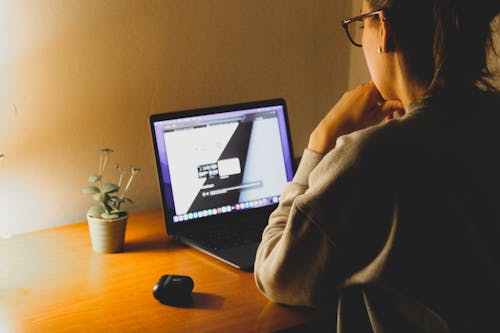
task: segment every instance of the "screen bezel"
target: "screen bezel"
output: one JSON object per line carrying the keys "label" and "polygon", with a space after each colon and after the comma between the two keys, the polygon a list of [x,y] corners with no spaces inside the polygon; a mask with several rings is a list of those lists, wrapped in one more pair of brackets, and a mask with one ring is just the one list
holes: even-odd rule
{"label": "screen bezel", "polygon": [[284,153],[284,159],[285,165],[289,165],[291,169],[286,171],[287,181],[291,181],[296,168],[289,125],[288,112],[285,100],[281,98],[267,100],[207,107],[155,114],[151,115],[149,118],[154,150],[158,180],[160,188],[161,200],[162,207],[167,233],[170,235],[174,235],[190,229],[196,225],[205,225],[210,226],[224,221],[241,220],[243,221],[250,220],[253,215],[265,214],[268,215],[276,208],[278,204],[274,204],[262,207],[225,213],[223,218],[219,215],[209,216],[200,218],[193,220],[174,223],[173,218],[175,212],[167,206],[167,200],[173,200],[166,195],[172,195],[171,192],[166,190],[163,177],[161,161],[156,132],[155,123],[170,120],[188,117],[207,115],[268,107],[277,106],[282,107],[283,113],[285,136],[281,133],[283,129],[280,125],[280,138],[285,138],[288,142],[288,154]]}

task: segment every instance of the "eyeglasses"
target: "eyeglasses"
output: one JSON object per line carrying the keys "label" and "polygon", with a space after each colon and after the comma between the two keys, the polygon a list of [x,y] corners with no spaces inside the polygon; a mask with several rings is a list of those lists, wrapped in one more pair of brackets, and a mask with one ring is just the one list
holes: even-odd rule
{"label": "eyeglasses", "polygon": [[358,47],[362,47],[361,41],[362,39],[362,31],[364,27],[364,19],[377,15],[384,10],[381,9],[376,11],[364,14],[348,19],[346,19],[341,22],[342,26],[346,32],[347,35],[352,44]]}

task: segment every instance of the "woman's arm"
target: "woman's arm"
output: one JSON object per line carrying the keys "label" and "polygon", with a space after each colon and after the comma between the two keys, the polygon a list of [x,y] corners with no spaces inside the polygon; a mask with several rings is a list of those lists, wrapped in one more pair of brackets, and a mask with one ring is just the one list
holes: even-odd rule
{"label": "woman's arm", "polygon": [[309,140],[308,149],[324,154],[334,148],[337,138],[341,136],[379,123],[384,119],[392,118],[394,112],[398,113],[400,116],[404,114],[404,109],[401,101],[384,101],[373,83],[369,82],[361,85],[351,90],[346,92],[334,107],[329,112],[312,132]]}
{"label": "woman's arm", "polygon": [[306,214],[297,206],[296,199],[301,197],[308,190],[308,178],[310,173],[322,159],[323,155],[309,150],[305,150],[298,169],[292,182],[288,183],[283,190],[279,206],[270,216],[269,223],[263,234],[263,238],[258,250],[254,270],[257,286],[267,297],[276,302],[285,304],[315,307],[323,307],[317,302],[324,303],[315,297],[318,281],[324,273],[324,266],[329,256],[332,244],[308,218]]}
{"label": "woman's arm", "polygon": [[[271,215],[258,250],[254,269],[257,286],[271,300],[285,304],[309,306],[320,308],[335,308],[337,300],[335,296],[339,285],[345,277],[350,268],[338,255],[334,241],[331,236],[334,228],[350,223],[349,219],[354,202],[359,196],[356,191],[360,188],[362,176],[356,174],[357,150],[352,138],[336,141],[342,135],[375,124],[394,112],[400,104],[396,102],[387,104],[379,100],[380,96],[371,82],[346,93],[312,133],[308,148],[302,157],[301,162],[292,182],[287,184],[283,190],[279,206]],[[353,223],[353,228],[362,227]],[[328,152],[335,147],[335,151]]]}

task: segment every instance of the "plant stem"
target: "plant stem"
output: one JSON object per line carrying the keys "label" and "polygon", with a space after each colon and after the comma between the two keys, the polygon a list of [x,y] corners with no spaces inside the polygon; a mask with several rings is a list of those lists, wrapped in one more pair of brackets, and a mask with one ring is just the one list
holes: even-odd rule
{"label": "plant stem", "polygon": [[105,152],[103,165],[102,168],[102,173],[103,175],[106,166],[109,154],[108,152]]}
{"label": "plant stem", "polygon": [[121,201],[124,198],[125,194],[127,191],[135,175],[136,174],[132,173],[123,192],[120,198]]}
{"label": "plant stem", "polygon": [[118,187],[121,187],[122,180],[123,178],[124,173],[125,175],[125,170],[121,169],[120,170],[120,174],[118,183]]}
{"label": "plant stem", "polygon": [[101,204],[103,207],[106,213],[110,214],[111,212],[108,208],[106,204],[103,202],[101,202]]}
{"label": "plant stem", "polygon": [[101,174],[102,163],[102,157],[103,153],[104,152],[100,151],[99,156],[99,162],[98,173],[96,174],[101,175],[102,173]]}

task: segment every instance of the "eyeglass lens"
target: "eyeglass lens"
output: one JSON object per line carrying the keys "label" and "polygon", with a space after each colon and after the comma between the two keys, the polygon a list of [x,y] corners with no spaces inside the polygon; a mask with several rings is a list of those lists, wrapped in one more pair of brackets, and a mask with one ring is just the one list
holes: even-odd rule
{"label": "eyeglass lens", "polygon": [[351,38],[356,44],[361,45],[362,40],[362,36],[364,24],[365,23],[361,20],[357,20],[349,23],[347,27],[348,31],[349,34]]}

